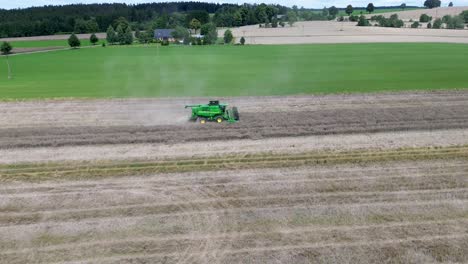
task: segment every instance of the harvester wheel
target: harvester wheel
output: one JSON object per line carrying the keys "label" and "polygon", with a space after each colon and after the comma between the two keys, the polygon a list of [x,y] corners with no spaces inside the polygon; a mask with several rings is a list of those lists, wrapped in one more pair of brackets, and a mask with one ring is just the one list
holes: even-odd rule
{"label": "harvester wheel", "polygon": [[199,122],[200,124],[204,124],[208,121],[204,118],[199,118]]}
{"label": "harvester wheel", "polygon": [[215,119],[217,123],[221,123],[225,120],[220,116],[219,116],[215,118]]}
{"label": "harvester wheel", "polygon": [[234,119],[237,121],[239,121],[239,119],[240,121],[239,114],[237,107],[233,107],[232,110]]}

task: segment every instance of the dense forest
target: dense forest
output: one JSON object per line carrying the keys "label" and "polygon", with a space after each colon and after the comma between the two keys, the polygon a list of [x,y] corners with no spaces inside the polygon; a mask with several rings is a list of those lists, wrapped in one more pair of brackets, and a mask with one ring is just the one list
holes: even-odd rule
{"label": "dense forest", "polygon": [[4,10],[0,9],[0,37],[15,37],[48,35],[62,33],[81,33],[104,32],[111,25],[115,25],[117,20],[124,18],[129,22],[133,29],[146,30],[152,28],[174,28],[178,26],[188,27],[191,20],[195,18],[204,24],[211,21],[209,14],[214,14],[213,21],[217,26],[236,26],[267,22],[274,19],[278,14],[285,14],[289,8],[278,5],[250,5],[246,4],[242,5],[208,3],[194,2],[172,2],[170,3],[154,3],[131,5],[117,3],[111,4],[78,4],[59,6],[53,6],[35,7],[23,9]]}

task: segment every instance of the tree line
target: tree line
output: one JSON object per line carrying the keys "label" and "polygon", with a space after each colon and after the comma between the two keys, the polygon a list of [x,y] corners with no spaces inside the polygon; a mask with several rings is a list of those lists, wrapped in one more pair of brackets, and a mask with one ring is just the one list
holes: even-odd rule
{"label": "tree line", "polygon": [[[130,5],[118,3],[108,4],[78,4],[58,6],[30,7],[32,8],[7,10],[0,9],[0,37],[21,37],[47,35],[62,33],[86,33],[105,32],[111,25],[117,31],[118,19],[123,18],[128,21],[132,29],[144,30],[158,28],[174,28],[178,26],[190,27],[190,22],[195,18],[203,24],[212,22],[217,26],[235,26],[248,25],[270,21],[279,14],[286,14],[289,8],[279,5],[268,5],[264,4],[256,5],[245,4],[241,5],[192,2],[169,2],[165,3],[154,3]],[[213,20],[209,15],[214,14]]]}

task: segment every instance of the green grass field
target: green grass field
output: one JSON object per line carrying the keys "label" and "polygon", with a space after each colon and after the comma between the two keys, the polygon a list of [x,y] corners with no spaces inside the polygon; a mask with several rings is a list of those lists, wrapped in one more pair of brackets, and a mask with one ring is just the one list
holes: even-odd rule
{"label": "green grass field", "polygon": [[464,88],[468,86],[467,46],[462,44],[409,44],[334,44],[312,45],[230,46],[217,46],[123,47],[100,47],[77,50],[70,50],[15,56],[10,57],[14,79],[7,80],[6,57],[0,57],[0,99],[31,98],[81,97],[164,97],[193,96],[237,96],[367,92],[432,89]]}
{"label": "green grass field", "polygon": [[[47,47],[68,47],[68,41],[66,40],[37,40],[33,41],[17,41],[11,42],[11,43],[14,48],[26,48]],[[82,46],[89,46],[91,45],[90,41],[86,39],[82,40],[84,39],[80,40]],[[101,39],[99,45],[102,41]]]}

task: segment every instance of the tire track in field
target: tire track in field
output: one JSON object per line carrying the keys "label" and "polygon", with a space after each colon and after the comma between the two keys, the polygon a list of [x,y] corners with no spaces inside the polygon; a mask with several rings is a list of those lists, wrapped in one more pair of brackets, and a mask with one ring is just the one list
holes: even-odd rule
{"label": "tire track in field", "polygon": [[16,195],[32,193],[34,196],[44,192],[65,191],[72,191],[73,189],[83,191],[91,189],[96,189],[103,190],[112,187],[131,187],[156,183],[173,182],[181,181],[186,182],[202,179],[208,181],[224,180],[226,178],[233,179],[243,179],[247,178],[252,179],[258,178],[279,179],[286,178],[291,179],[304,177],[304,179],[339,179],[344,178],[349,179],[364,177],[386,177],[403,174],[407,176],[416,175],[433,175],[452,172],[453,173],[459,173],[468,172],[468,165],[463,161],[458,162],[453,160],[449,162],[442,161],[422,162],[411,162],[411,165],[399,162],[398,164],[392,163],[380,164],[380,168],[356,166],[345,165],[343,166],[337,165],[335,169],[322,165],[318,165],[311,167],[300,167],[284,169],[279,168],[271,169],[262,169],[244,170],[240,173],[228,171],[175,173],[152,175],[149,177],[136,177],[96,180],[36,183],[33,187],[30,183],[24,184],[5,184],[0,187],[0,195]]}
{"label": "tire track in field", "polygon": [[[164,183],[156,184],[146,182],[146,186],[130,187],[125,185],[115,186],[103,186],[99,188],[87,187],[56,190],[58,189],[51,189],[47,193],[40,192],[24,193],[11,193],[1,194],[0,197],[9,198],[26,198],[31,197],[35,199],[42,197],[55,197],[82,196],[83,194],[92,195],[108,193],[108,194],[124,192],[131,190],[138,191],[139,189],[146,190],[150,187],[150,190],[155,192],[164,190],[179,191],[184,191],[193,187],[222,191],[226,189],[241,188],[246,191],[266,191],[268,187],[279,188],[283,190],[286,188],[299,188],[294,184],[302,184],[301,189],[311,185],[316,189],[312,188],[308,191],[325,192],[333,184],[336,190],[329,191],[340,191],[340,188],[357,189],[365,189],[391,190],[391,185],[393,188],[412,187],[392,184],[392,182],[400,180],[405,180],[407,184],[412,184],[415,189],[433,188],[432,185],[444,187],[440,184],[453,185],[460,188],[465,186],[468,182],[466,176],[468,172],[455,172],[453,173],[422,173],[418,174],[382,176],[341,177],[329,178],[318,178],[307,176],[292,177],[291,179],[287,179],[263,177],[258,180],[246,180],[230,179],[231,181],[224,181],[212,183],[208,180],[201,182],[176,182],[166,185]],[[362,181],[374,181],[375,185],[361,185]],[[428,185],[420,187],[424,184]],[[269,190],[273,192],[276,190]],[[339,184],[343,185],[342,188]]]}
{"label": "tire track in field", "polygon": [[[209,232],[208,234],[203,233],[175,235],[160,237],[147,237],[91,241],[87,243],[71,243],[35,248],[3,251],[0,255],[3,259],[17,260],[32,253],[36,260],[43,260],[51,256],[56,256],[59,251],[64,256],[79,256],[78,252],[94,252],[93,248],[101,248],[106,251],[111,248],[123,248],[117,252],[107,252],[112,254],[123,255],[127,253],[134,254],[140,252],[150,253],[163,245],[174,243],[182,243],[192,250],[190,245],[202,243],[206,241],[214,241],[218,244],[225,245],[222,254],[227,251],[255,248],[262,245],[267,245],[271,247],[280,246],[289,246],[316,242],[329,243],[338,242],[344,238],[355,237],[354,241],[359,241],[368,234],[374,234],[373,240],[399,239],[401,233],[406,235],[406,239],[422,237],[459,234],[467,232],[468,219],[462,218],[443,221],[406,222],[400,223],[376,224],[349,226],[306,226],[294,228],[284,228],[273,230],[268,234],[261,232],[244,231],[224,233]],[[207,259],[204,251],[194,250],[199,261]],[[286,241],[274,241],[278,237],[283,237]],[[80,258],[85,258],[88,253],[80,254]],[[330,233],[339,233],[339,236],[330,236]],[[254,237],[256,244],[252,243]],[[101,256],[106,254],[100,253]]]}
{"label": "tire track in field", "polygon": [[[115,239],[97,240],[93,240],[89,242],[82,242],[62,243],[49,246],[45,246],[40,248],[41,251],[65,250],[75,247],[93,247],[101,245],[111,245],[119,243],[154,241],[162,242],[170,240],[192,240],[226,238],[237,236],[241,237],[257,235],[267,235],[263,232],[253,231],[238,231],[226,233],[218,233],[210,231],[211,232],[203,232],[199,233],[195,232],[196,236],[192,234],[181,234],[155,237],[151,236],[135,238]],[[406,228],[414,226],[418,228],[427,228],[427,226],[436,225],[440,225],[461,224],[463,229],[463,224],[468,222],[468,218],[463,217],[446,220],[427,220],[415,222],[394,222],[382,224],[353,225],[337,226],[305,226],[286,228],[281,228],[276,230],[272,230],[272,233],[285,234],[292,234],[296,233],[300,234],[304,232],[316,232],[345,231],[355,231],[367,229],[386,228],[397,228],[402,227]],[[0,255],[16,254],[21,253],[26,253],[37,250],[37,248],[20,248],[22,249],[5,250],[0,253]]]}
{"label": "tire track in field", "polygon": [[[451,234],[447,235],[442,235],[428,236],[414,237],[395,239],[386,239],[369,242],[360,241],[355,242],[307,243],[296,245],[282,246],[260,247],[225,250],[223,253],[224,256],[229,255],[248,254],[263,253],[267,252],[284,251],[304,250],[330,248],[355,247],[380,247],[397,244],[403,244],[419,242],[424,243],[438,241],[444,241],[444,245],[451,241],[463,240],[465,242],[468,238],[468,234]],[[150,261],[154,261],[160,259],[168,259],[165,257],[177,257],[179,253],[157,253],[149,254],[146,253],[142,254],[129,254],[122,256],[117,256],[94,258],[76,261],[68,261],[64,263],[83,263],[96,262],[103,263],[130,262],[134,261],[141,262],[145,260]],[[192,254],[200,255],[200,252],[193,252]],[[201,262],[193,262],[196,263],[206,263],[203,261]]]}
{"label": "tire track in field", "polygon": [[[0,222],[6,223],[11,222],[19,223],[17,218],[23,218],[30,219],[32,215],[41,215],[42,219],[52,218],[57,215],[65,215],[72,217],[75,215],[88,215],[93,212],[96,212],[95,216],[100,216],[97,212],[101,212],[101,216],[110,217],[108,212],[121,211],[125,215],[124,211],[131,212],[130,215],[138,215],[138,210],[143,212],[160,207],[166,207],[171,209],[173,213],[182,212],[195,212],[199,209],[207,210],[206,208],[215,210],[251,207],[259,207],[263,205],[286,207],[282,203],[284,202],[296,205],[308,204],[337,204],[341,203],[345,204],[385,202],[391,202],[412,201],[416,202],[427,201],[434,201],[443,199],[468,200],[468,188],[454,188],[452,189],[410,190],[402,191],[356,191],[352,192],[308,193],[273,195],[244,196],[240,197],[220,197],[215,192],[200,191],[198,188],[195,193],[170,194],[181,198],[175,201],[163,203],[150,203],[96,207],[63,209],[38,209],[34,211],[18,212],[4,212],[0,218]],[[185,208],[196,208],[192,210],[188,210]],[[11,219],[6,222],[5,219]]]}
{"label": "tire track in field", "polygon": [[[43,223],[55,223],[60,222],[64,223],[79,222],[85,219],[97,219],[101,220],[119,217],[131,218],[148,216],[155,217],[167,217],[190,216],[199,214],[206,215],[212,215],[243,212],[246,213],[255,211],[256,212],[290,209],[307,209],[322,208],[326,206],[322,205],[311,205],[309,201],[301,200],[295,204],[288,201],[266,204],[259,203],[245,206],[241,203],[233,204],[231,203],[229,207],[223,207],[219,208],[215,207],[216,203],[208,203],[201,207],[203,210],[177,211],[178,207],[173,205],[166,207],[150,207],[139,209],[115,209],[107,211],[98,210],[96,211],[88,211],[83,210],[76,214],[67,213],[63,214],[58,213],[47,216],[47,215],[38,213],[26,214],[20,216],[16,213],[13,217],[3,216],[0,222],[0,229],[16,226],[26,226],[35,225]],[[380,206],[385,207],[392,206],[410,206],[447,204],[447,205],[460,203],[464,204],[468,203],[468,199],[464,198],[467,194],[462,194],[462,198],[455,198],[451,197],[447,199],[402,201],[387,201],[383,202],[378,199],[368,202],[339,202],[326,204],[329,207],[346,207],[350,208],[355,207],[373,207]]]}
{"label": "tire track in field", "polygon": [[[253,181],[216,184],[199,184],[176,186],[164,190],[176,194],[184,195],[190,192],[191,188],[196,188],[214,193],[220,198],[257,196],[259,194],[279,193],[283,195],[290,194],[313,193],[366,193],[399,191],[403,189],[406,191],[419,191],[430,190],[437,191],[462,189],[467,186],[466,174],[462,173],[455,174],[416,175],[406,176],[391,176],[383,178],[377,177],[363,177],[348,179],[344,178],[330,179],[311,179],[273,180]],[[68,201],[73,205],[74,201],[81,202],[82,199],[91,196],[104,200],[110,199],[108,197],[115,199],[121,195],[126,196],[130,195],[135,192],[142,195],[149,194],[152,199],[158,199],[160,202],[166,200],[164,194],[158,195],[163,189],[150,185],[137,187],[117,188],[93,190],[65,190],[58,193],[50,193],[43,195],[34,194],[30,195],[20,194],[14,194],[4,195],[0,207],[0,211],[7,213],[9,204],[22,204],[22,208],[27,208],[35,204],[36,201],[42,204],[49,199],[59,206],[63,206],[70,207],[63,202]],[[404,181],[406,185],[395,185],[395,181]],[[373,184],[362,184],[363,181],[373,181]],[[141,199],[137,199],[134,203],[141,204]],[[122,201],[118,201],[119,204],[128,202]],[[85,207],[90,208],[86,204],[82,202]]]}
{"label": "tire track in field", "polygon": [[[109,219],[98,219],[73,221],[68,223],[60,222],[41,223],[32,225],[20,225],[13,227],[0,227],[0,237],[8,237],[10,242],[0,241],[0,248],[7,249],[14,247],[25,248],[21,244],[13,243],[18,235],[32,237],[42,230],[47,230],[53,234],[57,232],[62,233],[61,229],[66,226],[73,227],[74,232],[67,231],[67,236],[70,236],[69,242],[86,241],[104,238],[98,233],[119,234],[114,232],[121,229],[125,237],[131,233],[138,237],[152,235],[158,237],[170,234],[189,233],[195,230],[201,234],[216,230],[202,225],[200,229],[193,229],[193,219],[201,219],[207,214],[213,217],[222,216],[219,220],[224,225],[223,230],[227,230],[226,219],[235,219],[235,229],[229,228],[230,231],[257,231],[269,233],[273,227],[278,228],[308,224],[347,225],[358,225],[377,217],[386,223],[399,222],[403,219],[408,219],[421,221],[438,219],[445,220],[457,218],[466,218],[468,213],[459,200],[450,199],[449,201],[438,201],[427,203],[420,202],[416,203],[401,203],[355,204],[348,206],[342,204],[334,205],[315,206],[313,210],[299,206],[293,208],[289,206],[281,208],[262,208],[258,209],[246,208],[241,210],[207,211],[199,211],[195,214],[186,214],[167,216],[158,215],[144,216],[126,216]],[[156,229],[148,230],[143,233],[128,230],[133,230],[134,223],[140,223],[144,219],[151,220],[151,223],[159,223]],[[258,226],[255,219],[238,218],[246,215],[246,213],[263,217],[267,216],[271,221],[275,221],[276,225],[263,227]],[[313,217],[308,221],[295,222],[292,218],[289,223],[284,223],[281,219],[288,215],[299,215]],[[178,223],[178,228],[170,231],[172,222]],[[87,235],[83,237],[75,237],[76,231]],[[322,223],[322,217],[333,217]],[[361,216],[357,216],[354,212],[360,212]],[[104,228],[111,225],[113,229]],[[343,223],[340,219],[347,219]]]}

